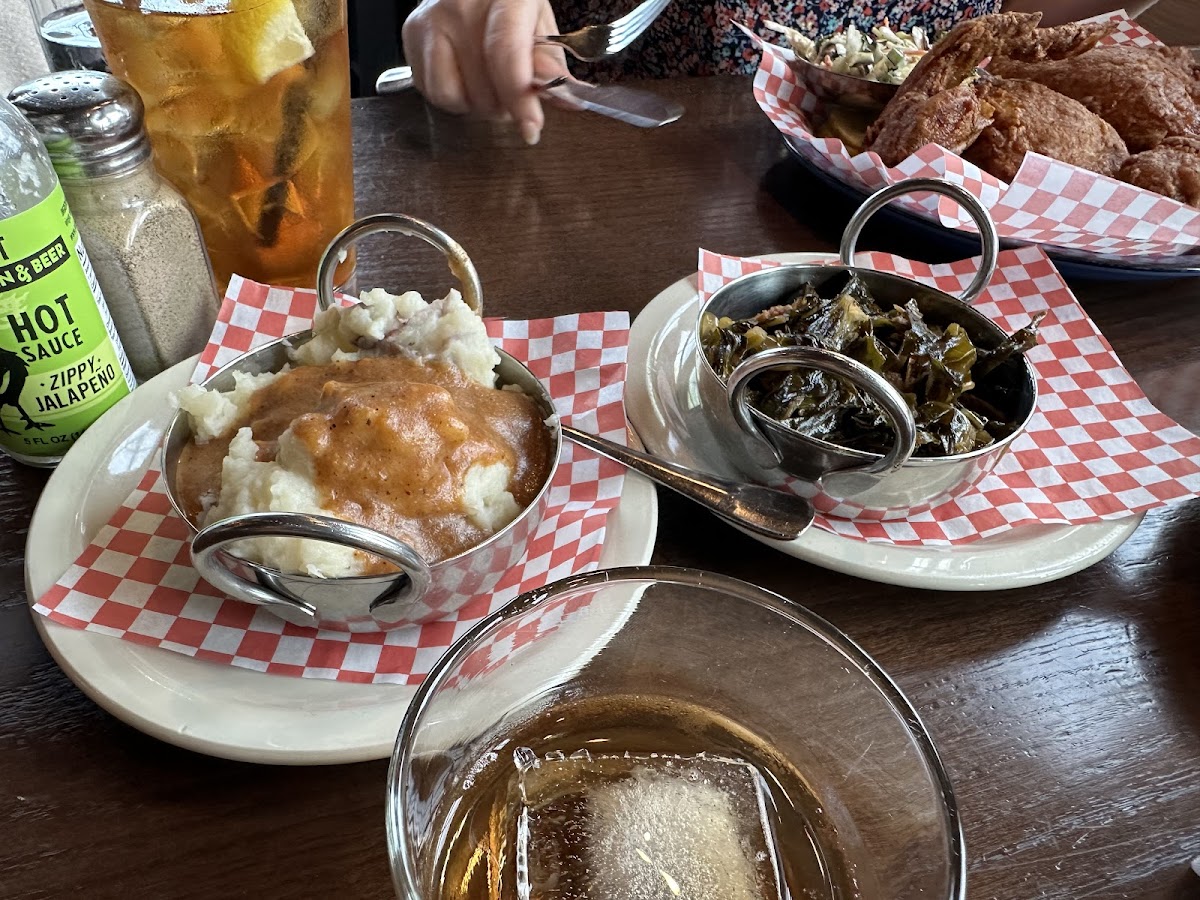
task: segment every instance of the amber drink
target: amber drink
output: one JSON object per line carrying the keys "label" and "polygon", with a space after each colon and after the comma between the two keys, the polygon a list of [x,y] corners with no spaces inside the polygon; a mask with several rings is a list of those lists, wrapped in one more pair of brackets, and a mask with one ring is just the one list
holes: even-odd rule
{"label": "amber drink", "polygon": [[[137,88],[146,106],[145,121],[159,170],[185,194],[198,215],[219,287],[223,290],[233,272],[269,284],[315,287],[317,263],[328,242],[353,219],[353,187],[350,133],[348,45],[345,0],[85,0],[112,71]],[[353,270],[352,256],[341,265],[335,280],[344,284]]]}
{"label": "amber drink", "polygon": [[442,874],[442,900],[861,900],[837,833],[800,774],[753,734],[707,709],[665,698],[630,695],[553,706],[486,750],[471,766],[472,778],[435,840],[442,848],[437,867]]}

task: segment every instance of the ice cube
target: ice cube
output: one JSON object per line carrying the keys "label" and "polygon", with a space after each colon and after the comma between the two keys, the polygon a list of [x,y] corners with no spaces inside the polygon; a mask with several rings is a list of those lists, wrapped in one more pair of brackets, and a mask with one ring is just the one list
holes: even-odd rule
{"label": "ice cube", "polygon": [[754,766],[738,760],[704,754],[686,757],[657,754],[633,755],[548,754],[539,759],[526,747],[516,753],[522,802],[516,851],[519,895],[524,900],[620,898],[624,900],[777,900],[783,897],[770,803],[764,778]]}
{"label": "ice cube", "polygon": [[247,232],[262,239],[270,224],[274,222],[270,243],[274,243],[277,238],[279,223],[288,215],[303,217],[305,213],[305,205],[295,185],[288,179],[234,193],[231,199],[240,216]]}
{"label": "ice cube", "polygon": [[146,111],[146,126],[155,135],[173,135],[198,140],[212,140],[218,136],[234,133],[237,111],[225,98],[205,87],[176,87],[165,92],[154,105],[148,105]]}
{"label": "ice cube", "polygon": [[340,119],[345,118],[348,124],[349,98],[349,84],[342,69],[331,63],[339,60],[322,60],[307,84],[311,93],[308,112],[319,128],[346,128]]}
{"label": "ice cube", "polygon": [[297,0],[295,6],[296,12],[312,44],[319,47],[322,42],[345,26],[345,13],[343,5],[337,0]]}

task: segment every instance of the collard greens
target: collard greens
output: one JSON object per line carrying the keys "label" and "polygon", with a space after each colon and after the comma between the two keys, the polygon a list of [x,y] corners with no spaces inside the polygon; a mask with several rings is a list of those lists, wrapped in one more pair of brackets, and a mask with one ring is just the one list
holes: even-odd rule
{"label": "collard greens", "polygon": [[[1019,425],[1018,397],[1011,371],[1005,374],[1004,362],[1036,345],[1039,316],[991,351],[976,347],[964,328],[954,321],[942,326],[927,322],[914,300],[884,312],[870,295],[865,284],[855,275],[831,297],[823,298],[812,285],[806,285],[791,302],[771,307],[751,318],[736,321],[706,313],[701,323],[701,344],[712,367],[725,382],[744,357],[769,348],[785,346],[819,347],[845,354],[884,376],[906,399],[917,425],[917,456],[936,457],[970,452],[1009,436]],[[752,405],[768,416],[804,434],[848,448],[879,453],[887,452],[895,438],[878,404],[847,381],[810,368],[766,372],[756,378],[747,395]]]}

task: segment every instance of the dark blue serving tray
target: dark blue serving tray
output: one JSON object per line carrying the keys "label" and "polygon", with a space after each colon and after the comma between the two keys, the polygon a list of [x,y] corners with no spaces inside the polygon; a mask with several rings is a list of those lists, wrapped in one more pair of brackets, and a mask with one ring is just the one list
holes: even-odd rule
{"label": "dark blue serving tray", "polygon": [[[973,233],[953,230],[894,205],[888,205],[874,216],[866,237],[885,235],[882,248],[879,240],[859,243],[864,248],[893,250],[893,244],[902,245],[906,250],[895,250],[903,255],[931,262],[939,262],[976,256],[979,252],[979,241]],[[1067,281],[1146,282],[1200,277],[1200,255],[1167,259],[1116,259],[1096,256],[1085,252],[1047,246],[1046,251]],[[867,192],[845,183],[818,165],[785,139],[791,157],[829,193],[842,201],[831,206],[826,203],[802,204],[806,210],[821,205],[829,213],[847,203],[851,211],[867,196]],[[1002,247],[1020,246],[1015,242],[1002,242]],[[793,203],[784,203],[797,213],[798,209]]]}

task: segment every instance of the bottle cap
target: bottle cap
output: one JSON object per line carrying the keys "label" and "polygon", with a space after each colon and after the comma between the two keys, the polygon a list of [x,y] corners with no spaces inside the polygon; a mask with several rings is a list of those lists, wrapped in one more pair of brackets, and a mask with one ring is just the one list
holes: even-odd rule
{"label": "bottle cap", "polygon": [[135,167],[148,158],[151,149],[143,126],[144,106],[136,91],[119,78],[103,72],[75,70],[52,73],[29,81],[13,89],[8,96],[9,101],[20,110],[38,132],[60,177],[65,179],[119,174]]}

